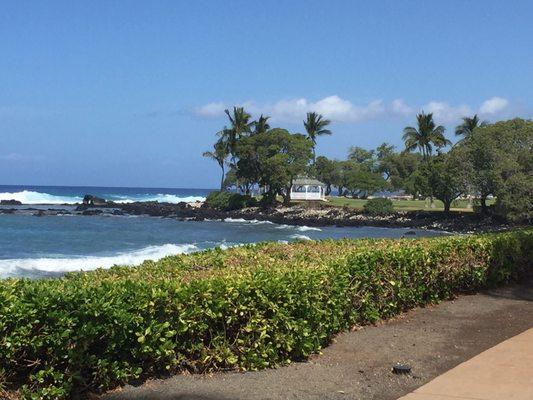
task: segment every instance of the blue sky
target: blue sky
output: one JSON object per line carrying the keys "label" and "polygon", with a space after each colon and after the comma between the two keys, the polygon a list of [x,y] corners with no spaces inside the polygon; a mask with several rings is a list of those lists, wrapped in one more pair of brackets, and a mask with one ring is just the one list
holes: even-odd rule
{"label": "blue sky", "polygon": [[0,184],[91,185],[169,187],[217,187],[219,176],[218,166],[200,155],[213,144],[215,132],[224,126],[223,108],[243,104],[254,114],[265,113],[272,116],[272,125],[303,132],[301,121],[307,110],[320,111],[332,120],[333,136],[319,139],[318,153],[342,159],[351,145],[374,147],[385,141],[401,146],[401,128],[413,122],[417,110],[433,111],[452,137],[454,126],[462,115],[478,112],[487,120],[533,116],[533,2],[529,1],[268,1],[122,1],[62,2],[2,1],[0,16]]}

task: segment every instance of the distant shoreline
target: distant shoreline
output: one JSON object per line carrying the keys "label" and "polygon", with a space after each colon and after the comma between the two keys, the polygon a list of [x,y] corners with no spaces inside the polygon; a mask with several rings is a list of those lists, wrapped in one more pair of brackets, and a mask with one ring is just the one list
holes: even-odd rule
{"label": "distant shoreline", "polygon": [[117,203],[109,202],[98,205],[76,204],[23,204],[10,206],[5,204],[0,207],[0,214],[28,214],[41,217],[59,215],[79,215],[86,216],[113,215],[117,216],[126,215],[161,217],[192,221],[236,219],[267,221],[275,223],[299,226],[330,226],[351,227],[366,226],[396,228],[407,228],[443,231],[453,233],[467,233],[509,230],[515,226],[497,221],[490,217],[484,217],[477,214],[453,212],[446,214],[442,212],[428,211],[398,211],[386,216],[369,216],[359,210],[325,204],[297,205],[289,207],[279,207],[264,209],[253,207],[231,211],[216,210],[207,206],[201,201],[173,203],[148,202]]}

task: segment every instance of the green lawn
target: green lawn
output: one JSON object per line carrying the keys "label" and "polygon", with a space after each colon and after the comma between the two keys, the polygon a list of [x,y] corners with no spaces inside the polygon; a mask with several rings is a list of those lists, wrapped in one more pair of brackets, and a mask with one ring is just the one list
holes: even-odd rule
{"label": "green lawn", "polygon": [[[430,211],[443,211],[444,207],[442,202],[438,200],[434,200],[435,208],[429,208],[429,201],[419,200],[392,200],[395,210],[400,211],[425,210]],[[345,206],[357,209],[362,209],[367,200],[339,197],[333,196],[335,197],[328,197],[328,203],[337,206]],[[473,208],[468,208],[468,200],[457,200],[452,205],[452,210],[457,211],[471,212]]]}

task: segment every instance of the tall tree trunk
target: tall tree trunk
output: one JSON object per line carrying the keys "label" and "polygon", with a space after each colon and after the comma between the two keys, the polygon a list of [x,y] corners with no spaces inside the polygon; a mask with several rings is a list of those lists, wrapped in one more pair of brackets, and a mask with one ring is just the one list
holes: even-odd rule
{"label": "tall tree trunk", "polygon": [[488,208],[486,203],[487,195],[481,195],[480,202],[481,206],[481,210],[482,214],[486,215],[488,212]]}
{"label": "tall tree trunk", "polygon": [[224,191],[225,190],[224,185],[225,171],[224,166],[221,166],[222,172],[220,187],[220,191]]}
{"label": "tall tree trunk", "polygon": [[444,211],[447,213],[451,212],[450,211],[451,201],[447,201],[449,200],[445,201],[444,202]]}

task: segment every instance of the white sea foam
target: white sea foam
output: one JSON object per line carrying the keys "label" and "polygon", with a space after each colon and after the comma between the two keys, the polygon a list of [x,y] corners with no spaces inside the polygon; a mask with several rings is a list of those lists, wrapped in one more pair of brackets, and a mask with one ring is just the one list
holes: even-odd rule
{"label": "white sea foam", "polygon": [[33,191],[23,190],[24,191],[9,193],[11,192],[4,192],[0,193],[0,200],[15,200],[19,201],[24,204],[72,204],[77,203],[82,201],[82,197],[70,196],[59,196],[53,195],[46,193],[37,192]]}
{"label": "white sea foam", "polygon": [[285,224],[281,224],[277,226],[276,225],[276,229],[293,229],[300,232],[313,231],[322,231],[322,229],[316,227],[302,226],[289,225]]}
{"label": "white sea foam", "polygon": [[115,196],[115,198],[108,199],[118,203],[130,203],[137,202],[156,201],[162,203],[178,203],[183,202],[190,203],[200,201],[205,201],[206,198],[201,196],[189,196],[181,197],[176,195],[168,194],[161,194],[151,195],[147,194],[147,195],[120,196]]}
{"label": "white sea foam", "polygon": [[300,234],[295,234],[290,236],[291,239],[300,240],[313,240],[308,236]]}
{"label": "white sea foam", "polygon": [[300,226],[295,229],[301,232],[310,231],[322,231],[322,229],[315,227],[304,226]]}
{"label": "white sea foam", "polygon": [[[28,205],[37,204],[70,204],[81,203],[83,198],[79,196],[60,196],[47,193],[25,190],[18,192],[4,192],[0,193],[0,200],[16,200]],[[198,201],[205,201],[205,197],[199,196],[186,196],[182,197],[170,194],[151,194],[126,196],[114,195],[110,194],[108,197],[102,196],[109,200],[119,203],[129,203],[141,201],[154,201],[170,203],[176,203],[185,202],[190,203]]]}
{"label": "white sea foam", "polygon": [[85,271],[100,268],[108,268],[114,265],[136,265],[141,263],[146,260],[158,260],[164,257],[177,254],[188,253],[199,250],[198,247],[192,244],[184,244],[180,245],[172,244],[165,244],[158,246],[150,246],[136,251],[120,253],[110,256],[86,256],[63,258],[44,258],[14,259],[0,260],[0,277],[17,276],[24,272],[31,276],[32,272],[39,273],[62,273],[83,270]]}
{"label": "white sea foam", "polygon": [[226,218],[225,217],[224,222],[235,223],[241,223],[258,224],[256,225],[263,224],[273,224],[273,222],[269,221],[258,220],[256,219],[251,220],[247,220],[243,218]]}

